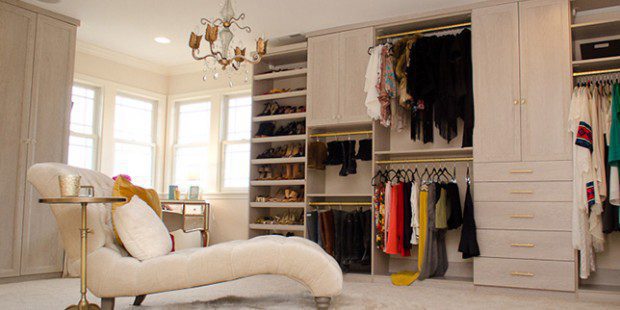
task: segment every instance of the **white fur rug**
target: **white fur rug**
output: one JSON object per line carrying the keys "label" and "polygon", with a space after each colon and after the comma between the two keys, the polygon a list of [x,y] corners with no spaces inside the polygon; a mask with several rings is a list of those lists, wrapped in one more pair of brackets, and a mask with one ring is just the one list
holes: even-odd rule
{"label": "white fur rug", "polygon": [[[609,302],[579,301],[575,294],[552,294],[518,290],[489,290],[476,288],[470,284],[456,284],[452,281],[428,280],[406,287],[396,287],[384,281],[377,283],[345,282],[344,290],[341,296],[335,298],[332,302],[333,309],[520,309],[620,309],[620,304]],[[275,276],[257,276],[230,282],[204,287],[151,295],[147,296],[142,307],[132,307],[132,298],[117,298],[115,309],[153,310],[158,309],[314,309],[314,301],[302,285],[285,277]],[[0,309],[63,309],[70,304],[74,304],[79,299],[79,279],[52,279],[0,285]],[[89,301],[99,304],[100,300],[91,295]]]}

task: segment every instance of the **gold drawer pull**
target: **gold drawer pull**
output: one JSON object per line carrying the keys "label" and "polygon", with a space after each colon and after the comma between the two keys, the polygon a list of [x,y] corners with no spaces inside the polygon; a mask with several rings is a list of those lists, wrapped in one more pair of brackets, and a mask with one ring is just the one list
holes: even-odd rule
{"label": "gold drawer pull", "polygon": [[513,174],[524,174],[533,173],[533,170],[529,169],[525,169],[521,170],[510,170],[510,173]]}
{"label": "gold drawer pull", "polygon": [[522,272],[514,271],[510,273],[513,276],[518,276],[529,277],[533,277],[534,275],[534,273],[528,272]]}
{"label": "gold drawer pull", "polygon": [[534,215],[530,214],[514,214],[510,215],[510,218],[517,219],[533,219],[534,217]]}
{"label": "gold drawer pull", "polygon": [[512,243],[511,246],[514,247],[525,247],[530,248],[535,247],[535,244],[529,243]]}
{"label": "gold drawer pull", "polygon": [[532,194],[535,193],[531,190],[513,190],[509,193],[514,194]]}

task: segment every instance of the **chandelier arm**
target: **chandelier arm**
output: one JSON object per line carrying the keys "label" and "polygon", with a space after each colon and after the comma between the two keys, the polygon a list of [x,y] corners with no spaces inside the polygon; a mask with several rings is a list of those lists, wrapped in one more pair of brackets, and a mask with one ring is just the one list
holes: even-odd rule
{"label": "chandelier arm", "polygon": [[240,30],[244,30],[248,33],[251,33],[251,27],[247,26],[243,26],[243,27],[238,24],[237,22],[233,21],[232,20],[231,25],[233,25],[237,26]]}
{"label": "chandelier arm", "polygon": [[254,52],[253,51],[251,58],[249,58],[246,56],[241,56],[239,55],[234,57],[234,59],[238,62],[246,61],[247,62],[251,64],[257,64],[261,61],[262,57],[258,54]]}
{"label": "chandelier arm", "polygon": [[209,46],[211,53],[218,61],[218,62],[224,59],[224,60],[228,60],[221,54],[223,53],[214,51],[213,47],[213,43],[211,42],[209,42]]}
{"label": "chandelier arm", "polygon": [[217,26],[221,25],[225,22],[220,18],[218,18],[213,21],[211,21],[205,18],[201,18],[201,21],[200,21],[202,25],[206,25],[209,24]]}
{"label": "chandelier arm", "polygon": [[234,22],[242,20],[244,20],[246,16],[245,13],[241,13],[238,17],[234,18],[236,17],[231,18],[229,22]]}
{"label": "chandelier arm", "polygon": [[216,58],[217,59],[216,55],[212,54],[208,54],[204,56],[199,56],[197,51],[199,50],[197,49],[192,49],[192,57],[196,60],[204,60],[210,57]]}

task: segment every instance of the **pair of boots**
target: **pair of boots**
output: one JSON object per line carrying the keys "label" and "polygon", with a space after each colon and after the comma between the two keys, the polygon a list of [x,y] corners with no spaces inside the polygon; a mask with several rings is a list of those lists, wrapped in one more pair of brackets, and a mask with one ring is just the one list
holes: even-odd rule
{"label": "pair of boots", "polygon": [[346,176],[350,174],[356,174],[357,164],[355,158],[355,154],[356,140],[350,140],[348,141],[332,141],[327,144],[327,154],[326,165],[342,165],[341,169],[339,173],[340,176]]}

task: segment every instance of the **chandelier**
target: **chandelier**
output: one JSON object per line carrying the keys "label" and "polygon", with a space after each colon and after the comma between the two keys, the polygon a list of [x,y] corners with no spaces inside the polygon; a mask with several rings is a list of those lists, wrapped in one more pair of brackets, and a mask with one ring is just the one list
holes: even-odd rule
{"label": "chandelier", "polygon": [[[201,24],[206,26],[204,37],[209,44],[207,54],[203,56],[200,55],[200,46],[203,35],[199,35],[195,32],[190,33],[189,46],[192,50],[192,55],[195,60],[205,61],[207,68],[208,66],[207,60],[212,59],[215,63],[220,65],[223,71],[230,67],[239,70],[244,62],[252,64],[258,64],[266,52],[267,42],[269,42],[260,36],[256,42],[256,51],[251,52],[249,56],[246,56],[246,48],[242,48],[238,46],[230,47],[234,35],[230,27],[235,26],[240,30],[250,33],[253,30],[248,26],[243,26],[238,23],[246,18],[244,12],[236,17],[230,0],[225,0],[220,12],[221,16],[213,21],[205,18],[201,18]],[[202,78],[206,80],[206,75]],[[217,78],[216,74],[213,78]],[[219,43],[217,41],[219,36]]]}

